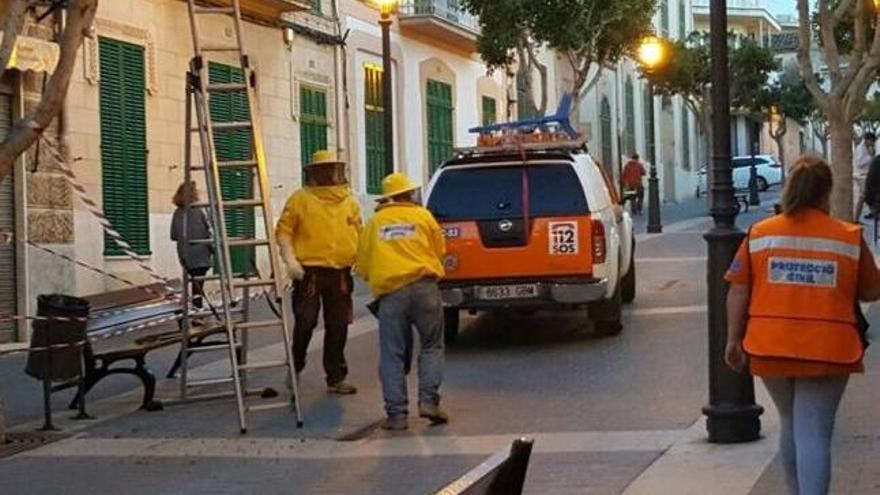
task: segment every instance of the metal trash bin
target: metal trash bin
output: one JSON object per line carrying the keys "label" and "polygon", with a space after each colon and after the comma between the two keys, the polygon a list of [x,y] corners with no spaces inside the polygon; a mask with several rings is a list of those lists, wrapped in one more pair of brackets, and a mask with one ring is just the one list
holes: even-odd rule
{"label": "metal trash bin", "polygon": [[[75,344],[84,340],[86,335],[86,320],[38,320],[33,323],[33,330],[30,345],[31,349],[57,345],[62,346],[48,350],[34,350],[29,352],[25,371],[29,375],[39,380],[59,381],[70,380],[80,375],[82,346]],[[89,313],[89,302],[83,299],[60,294],[38,295],[38,317],[65,317],[86,318]]]}

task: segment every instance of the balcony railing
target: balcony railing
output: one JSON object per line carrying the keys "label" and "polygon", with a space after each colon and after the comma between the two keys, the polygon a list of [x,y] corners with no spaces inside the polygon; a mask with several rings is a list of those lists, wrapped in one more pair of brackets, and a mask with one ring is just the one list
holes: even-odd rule
{"label": "balcony railing", "polygon": [[475,34],[479,34],[479,26],[476,17],[472,15],[460,8],[458,0],[402,0],[399,10],[399,14],[401,18],[414,17],[424,17],[429,16],[440,19],[471,32]]}

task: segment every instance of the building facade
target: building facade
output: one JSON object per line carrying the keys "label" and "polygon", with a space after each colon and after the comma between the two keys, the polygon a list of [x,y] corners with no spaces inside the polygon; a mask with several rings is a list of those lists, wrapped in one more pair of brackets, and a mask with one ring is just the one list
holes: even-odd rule
{"label": "building facade", "polygon": [[[581,128],[585,130],[592,155],[605,166],[608,172],[618,179],[623,164],[632,155],[638,153],[644,163],[656,164],[662,201],[675,202],[693,196],[696,186],[696,172],[702,165],[699,150],[699,136],[695,118],[681,98],[663,98],[652,95],[645,80],[641,78],[636,63],[631,60],[625,60],[613,67],[605,68],[599,81],[584,97],[580,112]],[[691,0],[660,0],[654,20],[654,29],[658,36],[668,39],[684,39],[694,29]]]}

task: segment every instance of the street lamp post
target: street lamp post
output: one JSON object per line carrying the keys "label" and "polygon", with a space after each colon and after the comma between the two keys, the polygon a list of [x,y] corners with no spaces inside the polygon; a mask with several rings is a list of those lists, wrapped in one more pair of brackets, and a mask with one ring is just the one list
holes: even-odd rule
{"label": "street lamp post", "polygon": [[393,98],[392,89],[392,65],[390,49],[390,27],[392,23],[391,15],[398,0],[377,0],[380,7],[380,18],[379,22],[382,34],[382,62],[383,66],[382,79],[383,125],[383,133],[385,153],[385,175],[389,175],[395,172],[394,159]]}
{"label": "street lamp post", "polygon": [[702,409],[706,416],[709,441],[716,443],[733,443],[757,440],[760,434],[760,416],[764,409],[755,404],[753,380],[749,375],[732,371],[723,360],[726,340],[726,299],[728,286],[723,277],[745,235],[736,226],[737,205],[734,195],[731,166],[730,129],[730,99],[728,77],[728,40],[726,0],[711,0],[710,14],[711,24],[713,139],[713,159],[710,173],[711,189],[711,214],[714,220],[714,227],[704,235],[708,245],[708,264],[707,268],[709,337],[709,404]]}
{"label": "street lamp post", "polygon": [[760,199],[758,191],[757,179],[756,156],[759,145],[758,129],[756,123],[750,121],[749,126],[751,139],[750,142],[750,149],[751,153],[750,160],[749,195],[749,204],[752,206],[756,206],[760,205]]}
{"label": "street lamp post", "polygon": [[[644,71],[649,72],[658,70],[667,60],[666,47],[663,40],[655,36],[648,36],[638,48],[637,57]],[[656,154],[653,154],[650,165],[648,195],[648,218],[647,233],[662,233],[659,192],[659,180],[657,175]],[[651,107],[645,110],[654,113],[653,102],[654,91],[652,82],[647,79],[647,89],[650,96]]]}

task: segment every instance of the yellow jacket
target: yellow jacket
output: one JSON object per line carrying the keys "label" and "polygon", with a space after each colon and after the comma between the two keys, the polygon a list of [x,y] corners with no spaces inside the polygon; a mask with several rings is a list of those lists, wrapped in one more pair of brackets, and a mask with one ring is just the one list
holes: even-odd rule
{"label": "yellow jacket", "polygon": [[443,232],[431,213],[427,209],[412,204],[392,203],[380,206],[368,223],[359,243],[356,272],[367,281],[376,297],[388,294],[423,278],[429,277],[442,278],[445,274],[443,264],[446,250]]}
{"label": "yellow jacket", "polygon": [[295,192],[288,200],[276,227],[276,237],[280,246],[288,246],[292,248],[294,257],[304,266],[336,268],[345,268],[353,266],[356,258],[359,235],[362,229],[362,222],[360,206],[353,196],[348,185],[340,186],[306,187]]}

